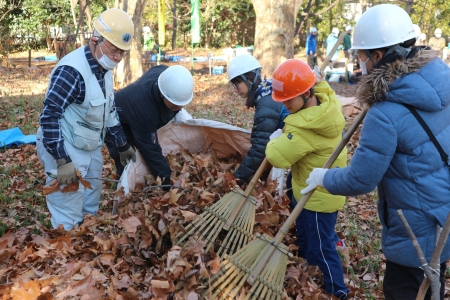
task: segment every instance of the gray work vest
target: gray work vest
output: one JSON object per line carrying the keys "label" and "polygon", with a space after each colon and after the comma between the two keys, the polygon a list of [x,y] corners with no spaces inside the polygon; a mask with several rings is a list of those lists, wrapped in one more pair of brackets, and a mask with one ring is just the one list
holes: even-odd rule
{"label": "gray work vest", "polygon": [[106,100],[100,85],[87,60],[84,51],[84,47],[81,47],[62,58],[60,62],[54,68],[50,77],[52,77],[54,70],[63,65],[71,66],[79,72],[84,79],[86,92],[84,102],[81,104],[72,103],[66,108],[62,117],[59,121],[64,139],[77,148],[88,151],[94,150],[102,146],[106,131],[106,128],[118,125],[119,123],[116,111],[109,113],[114,104],[113,80],[112,71],[108,71],[104,76],[105,84]]}

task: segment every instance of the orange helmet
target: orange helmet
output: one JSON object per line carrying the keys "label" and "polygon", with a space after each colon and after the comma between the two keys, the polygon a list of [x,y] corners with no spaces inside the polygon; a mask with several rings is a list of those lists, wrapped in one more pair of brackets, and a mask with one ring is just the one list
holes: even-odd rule
{"label": "orange helmet", "polygon": [[315,75],[309,66],[303,61],[296,59],[289,59],[278,66],[273,75],[272,84],[273,91],[272,96],[273,100],[280,102],[286,101],[303,94],[314,86],[316,81]]}

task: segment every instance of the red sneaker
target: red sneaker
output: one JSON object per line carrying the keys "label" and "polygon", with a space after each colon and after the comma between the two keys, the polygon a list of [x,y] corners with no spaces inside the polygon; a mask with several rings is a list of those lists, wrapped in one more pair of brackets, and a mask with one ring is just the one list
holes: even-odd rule
{"label": "red sneaker", "polygon": [[341,250],[341,251],[345,249],[346,247],[346,246],[343,240],[339,240],[336,244],[336,248],[337,250]]}

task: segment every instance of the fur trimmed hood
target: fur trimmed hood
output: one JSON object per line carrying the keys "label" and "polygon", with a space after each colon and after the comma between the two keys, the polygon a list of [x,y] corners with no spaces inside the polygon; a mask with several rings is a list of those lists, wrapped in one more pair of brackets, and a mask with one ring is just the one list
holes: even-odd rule
{"label": "fur trimmed hood", "polygon": [[[421,49],[411,58],[394,61],[372,71],[367,75],[362,78],[357,90],[357,97],[358,101],[362,106],[367,105],[371,106],[380,101],[389,101],[401,103],[407,103],[427,111],[436,109],[437,107],[431,109],[422,106],[420,101],[427,100],[434,95],[438,96],[440,104],[439,109],[446,105],[442,102],[450,101],[450,95],[444,91],[448,89],[448,83],[450,80],[450,68],[443,61],[439,59],[439,52],[433,50]],[[423,90],[429,88],[427,95]],[[428,99],[419,98],[421,95]]]}

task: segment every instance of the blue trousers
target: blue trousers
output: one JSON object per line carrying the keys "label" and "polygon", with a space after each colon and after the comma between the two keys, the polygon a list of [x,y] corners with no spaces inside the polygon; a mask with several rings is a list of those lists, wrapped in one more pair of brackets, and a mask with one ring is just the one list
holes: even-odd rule
{"label": "blue trousers", "polygon": [[336,249],[335,237],[336,235],[334,228],[337,216],[337,212],[331,213],[322,213],[304,209],[296,220],[297,236],[297,243],[300,248],[299,255],[307,260],[310,265],[314,265],[319,267],[324,275],[324,287],[325,291],[338,297],[347,296],[349,291],[344,282],[343,270],[341,261]]}
{"label": "blue trousers", "polygon": [[[296,226],[297,244],[299,247],[299,255],[307,260],[310,265],[318,266],[324,275],[324,287],[325,291],[341,299],[346,299],[349,291],[344,282],[344,278],[341,260],[336,249],[336,243],[339,238],[336,233],[335,227],[337,216],[337,211],[332,213],[324,213],[303,209],[296,221]],[[291,184],[292,176],[289,172],[287,179],[287,189]],[[295,206],[297,202],[293,196],[291,196],[291,204]]]}

